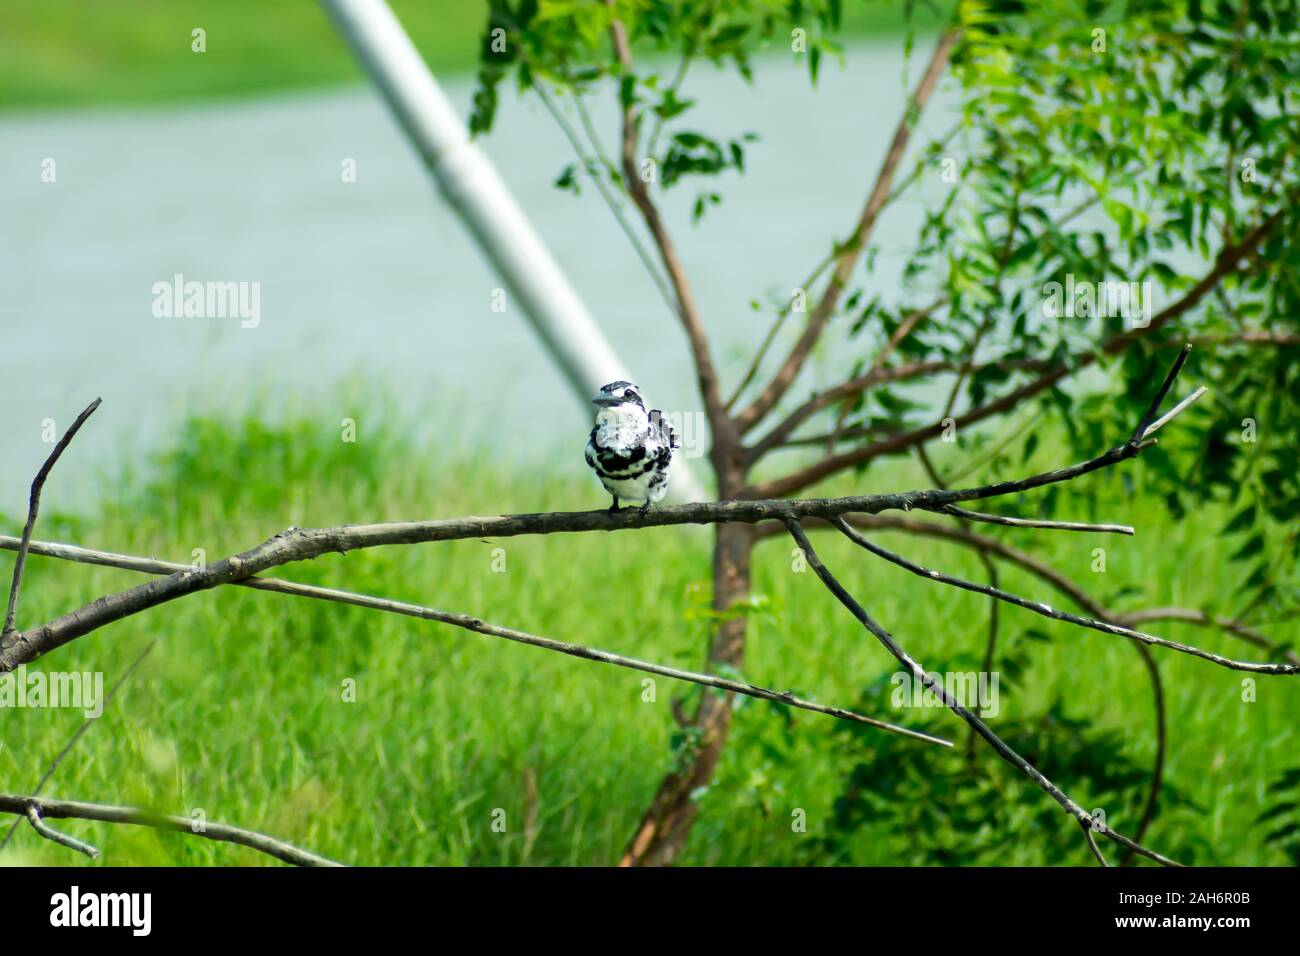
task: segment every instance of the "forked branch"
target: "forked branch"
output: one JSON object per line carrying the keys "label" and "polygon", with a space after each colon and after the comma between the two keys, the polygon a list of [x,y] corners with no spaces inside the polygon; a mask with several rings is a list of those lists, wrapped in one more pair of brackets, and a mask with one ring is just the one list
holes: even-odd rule
{"label": "forked branch", "polygon": [[823,564],[799,522],[794,519],[786,519],[785,523],[795,541],[824,585],[853,615],[907,670],[912,677],[939,697],[943,703],[963,720],[1005,760],[1017,768],[1055,800],[1085,828],[1095,827],[1111,840],[1141,855],[1167,866],[1180,866],[1176,862],[1100,824],[1081,806],[1003,741],[975,714],[955,699],[941,681],[936,680],[898,644],[891,634],[873,619]]}
{"label": "forked branch", "polygon": [[[876,622],[821,561],[798,519],[788,516],[783,522],[823,584],[884,647],[906,668],[913,678],[935,694],[1001,756],[1059,803],[1082,827],[1094,856],[1103,866],[1107,864],[1092,835],[1095,830],[1134,853],[1141,854],[1164,865],[1177,866],[1175,862],[1100,824],[1081,806],[1008,745],[975,714],[955,698],[944,685],[912,658],[889,632]],[[930,571],[868,541],[848,524],[842,515],[832,520],[842,533],[872,553],[921,576],[972,591],[982,593],[1053,618],[1187,652],[1236,669],[1275,674],[1298,672],[1294,665],[1246,665],[1160,639],[1128,629],[1062,612],[1018,597],[996,587],[975,584]],[[1184,347],[1124,447],[1134,454],[1153,440],[1150,436],[1204,392],[1201,388],[1173,408],[1169,414],[1159,417],[1159,411],[1187,358],[1191,346]]]}
{"label": "forked branch", "polygon": [[892,140],[853,232],[843,246],[831,276],[800,337],[771,380],[752,403],[738,414],[735,420],[739,433],[743,435],[763,420],[777,404],[801,371],[835,310],[861,253],[869,241],[872,231],[891,194],[894,177],[906,151],[917,117],[932,95],[947,65],[950,53],[959,36],[959,30],[948,30],[941,35],[924,72],[895,130]]}

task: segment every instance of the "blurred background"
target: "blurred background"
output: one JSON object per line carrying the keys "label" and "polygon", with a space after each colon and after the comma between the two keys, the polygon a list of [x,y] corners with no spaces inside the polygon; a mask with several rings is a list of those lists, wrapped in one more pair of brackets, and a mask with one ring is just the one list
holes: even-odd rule
{"label": "blurred background", "polygon": [[[283,527],[592,507],[606,502],[581,458],[590,411],[578,405],[516,311],[490,308],[497,280],[452,215],[317,2],[248,0],[7,0],[0,14],[0,364],[8,388],[0,417],[0,518],[17,534],[50,420],[60,433],[95,395],[105,401],[50,480],[36,537],[185,562],[238,552]],[[119,623],[61,650],[56,666],[121,676],[143,650],[148,656],[43,791],[71,799],[139,804],[262,830],[347,862],[393,864],[604,864],[615,860],[679,747],[669,703],[690,693],[660,680],[656,702],[644,702],[642,676],[386,615],[224,588]],[[704,67],[686,85],[714,129],[762,134],[703,225],[692,227],[689,194],[663,201],[728,381],[735,381],[768,319],[752,303],[784,300],[854,218],[930,45],[925,11],[911,57],[900,9],[851,3],[843,62],[826,64],[816,89],[788,51],[760,53],[753,83]],[[936,775],[915,745],[752,700],[742,706],[684,864],[1089,863],[1086,847],[1044,796],[995,768],[963,792],[964,748]],[[708,643],[708,535],[687,528],[657,534],[512,539],[501,574],[488,541],[371,551],[294,566],[289,577],[481,615],[500,623],[695,670]],[[1016,620],[1005,647],[1035,681],[1004,673],[1002,730],[1083,803],[1139,813],[1155,749],[1149,690],[1132,649],[1104,637]],[[572,154],[542,104],[509,91],[485,150],[652,401],[671,410],[698,407],[683,336],[595,193],[575,198],[553,186]],[[1239,707],[1237,675],[1167,655],[1167,708],[1180,733],[1166,763],[1166,804],[1148,843],[1197,863],[1282,863],[1254,825],[1267,786],[1295,757],[1291,687]],[[789,544],[759,545],[746,678],[845,706],[882,711],[894,668],[809,578],[788,574]],[[832,549],[849,583],[935,667],[978,667],[987,603],[968,593],[942,592]],[[1212,539],[1173,523],[1112,551],[1105,591],[1143,590],[1150,603],[1198,605],[1233,572]],[[392,5],[460,113],[467,115],[486,6],[476,0],[394,0]],[[0,745],[0,789],[28,793],[81,721],[79,711],[7,711]],[[251,851],[144,830],[69,822],[112,863],[261,864]],[[261,321],[155,317],[152,287],[179,272],[188,279],[260,282]],[[133,574],[32,559],[21,616],[34,622],[140,580]],[[924,210],[944,188],[935,177],[883,221],[870,287],[892,288]],[[913,465],[889,462],[826,490],[882,490],[925,481]],[[1092,556],[1086,542],[1040,535],[1034,554],[1082,576]],[[84,863],[22,828],[2,862]],[[976,577],[974,555],[910,540],[910,558]],[[1133,488],[1110,484],[1096,498],[1109,520],[1131,520]],[[955,98],[942,86],[916,140],[951,125]],[[903,713],[904,721],[950,735],[960,730],[944,713]],[[617,107],[612,89],[593,116],[612,149]],[[816,358],[808,387],[847,362],[834,353]],[[1002,586],[1041,594],[1039,581],[1008,570]],[[792,808],[807,811],[808,832],[791,831]],[[193,29],[205,29],[206,53],[191,52]],[[511,822],[505,834],[489,829],[496,808]],[[339,440],[344,419],[356,422],[357,442]],[[340,702],[341,684],[357,684],[356,703]],[[1026,465],[1059,463],[1048,446]]]}

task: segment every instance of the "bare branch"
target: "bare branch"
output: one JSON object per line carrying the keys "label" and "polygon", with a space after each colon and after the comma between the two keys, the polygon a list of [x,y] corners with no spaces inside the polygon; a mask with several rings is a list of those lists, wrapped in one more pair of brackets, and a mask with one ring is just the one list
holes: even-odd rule
{"label": "bare branch", "polygon": [[[786,519],[785,523],[795,541],[822,582],[864,627],[905,667],[912,677],[938,696],[944,704],[962,719],[1006,761],[1017,768],[1055,800],[1082,825],[1093,826],[1090,814],[997,736],[978,716],[958,702],[941,682],[930,676],[920,664],[907,653],[891,634],[875,621],[821,562],[799,522],[794,519]],[[1102,831],[1106,836],[1166,866],[1180,866],[1176,862],[1137,844],[1107,828]]]}
{"label": "bare branch", "polygon": [[26,816],[34,830],[43,837],[56,843],[84,854],[93,860],[97,860],[100,855],[98,849],[91,845],[59,832],[51,828],[43,822],[40,811],[35,804],[28,806]]}
{"label": "bare branch", "polygon": [[853,512],[873,514],[888,510],[928,510],[965,501],[989,498],[1070,480],[1139,455],[1154,439],[1137,442],[1130,440],[1088,461],[1025,478],[966,489],[932,489],[890,494],[825,499],[752,501],[746,500],[688,504],[666,508],[531,514],[483,518],[473,516],[451,520],[346,526],[314,530],[288,529],[250,550],[200,568],[190,568],[97,600],[32,630],[12,633],[0,642],[0,672],[7,671],[109,623],[188,594],[255,576],[274,567],[335,552],[396,544],[409,544],[474,537],[493,537],[600,530],[614,530],[683,524],[752,523],[771,519],[834,518]]}
{"label": "bare branch", "polygon": [[[492,624],[474,617],[398,601],[274,578],[252,577],[228,583],[249,588],[333,602],[448,624],[478,633],[561,653],[582,659],[600,662],[740,694],[871,726],[935,744],[952,746],[950,741],[872,718],[841,708],[825,705],[749,683],[665,666]],[[33,552],[43,556],[158,575],[170,575],[190,570],[187,565],[60,544],[33,543]],[[13,539],[0,537],[0,548],[8,548]]]}
{"label": "bare branch", "polygon": [[[1192,349],[1191,344],[1185,344],[1169,370],[1161,386],[1149,404],[1133,433],[1131,441],[1138,442],[1146,437],[1150,428]],[[1203,393],[1203,389],[1193,394],[1192,401]],[[1181,411],[1183,405],[1179,405],[1174,412]]]}
{"label": "bare branch", "polygon": [[1114,614],[1111,619],[1130,625],[1151,621],[1174,621],[1224,630],[1255,646],[1273,653],[1278,653],[1294,665],[1300,666],[1300,657],[1295,651],[1281,647],[1241,621],[1222,616],[1212,616],[1201,610],[1177,607],[1161,607]]}
{"label": "bare branch", "polygon": [[19,814],[27,817],[42,836],[95,858],[99,855],[95,848],[44,826],[42,819],[79,819],[147,827],[184,833],[216,841],[242,845],[298,866],[336,867],[340,864],[266,835],[219,823],[205,822],[200,830],[190,818],[158,814],[137,808],[51,799],[37,796],[0,793],[0,812]]}
{"label": "bare branch", "polygon": [[1144,438],[1149,437],[1205,394],[1209,390],[1202,386],[1181,401],[1168,412],[1146,427],[1142,434]]}
{"label": "bare branch", "polygon": [[[1077,586],[1070,578],[1031,555],[998,539],[958,528],[896,515],[844,515],[844,520],[854,527],[866,531],[895,531],[959,544],[993,556],[1019,567],[1046,582],[1089,614],[1099,619],[1130,626],[1147,621],[1167,620],[1220,629],[1254,646],[1283,657],[1292,664],[1300,665],[1300,655],[1281,647],[1240,621],[1221,616],[1213,617],[1200,610],[1176,607],[1155,608],[1128,612],[1114,611],[1102,605]],[[762,523],[755,530],[756,539],[761,540],[787,533],[783,525],[775,521]],[[837,529],[834,524],[813,518],[805,530]],[[33,553],[41,553],[34,542]],[[4,539],[0,537],[0,546],[4,546]]]}
{"label": "bare branch", "polygon": [[1097,524],[1021,518],[975,512],[951,505],[934,510],[938,512],[972,521],[1017,527],[1120,534],[1133,536],[1134,530],[1131,526],[1112,524]]}
{"label": "bare branch", "polygon": [[1098,846],[1093,833],[1093,828],[1090,822],[1080,821],[1080,825],[1085,835],[1090,849],[1100,866],[1106,868],[1110,866]]}
{"label": "bare branch", "polygon": [[38,514],[41,492],[51,470],[87,419],[101,404],[102,398],[97,398],[84,409],[57,443],[39,470],[31,486],[27,519],[22,536],[24,544],[19,548],[14,568],[4,625],[0,630],[0,640],[15,630],[15,619],[27,552],[26,544],[30,540]]}
{"label": "bare branch", "polygon": [[[677,299],[677,311],[690,345],[697,375],[698,385],[716,442],[728,442],[730,421],[725,412],[716,371],[703,325],[683,264],[641,177],[637,159],[638,119],[633,105],[630,101],[622,105],[622,136],[621,161],[625,188],[640,212],[655,243]],[[611,21],[609,32],[618,62],[626,75],[632,76],[633,64],[626,28],[615,16]],[[614,0],[605,0],[607,7],[614,10]]]}
{"label": "bare branch", "polygon": [[833,522],[851,540],[871,553],[922,577],[965,590],[986,595],[1023,608],[1045,617],[1063,621],[1111,635],[1128,637],[1146,644],[1164,647],[1194,656],[1233,670],[1279,675],[1300,673],[1300,666],[1290,664],[1245,662],[1231,659],[1193,647],[1118,625],[1083,617],[1053,608],[1044,603],[1032,601],[999,589],[953,577],[925,568],[871,542],[856,531],[840,517]]}
{"label": "bare branch", "polygon": [[948,30],[940,36],[928,64],[899,123],[853,233],[846,243],[820,300],[811,313],[804,331],[773,378],[754,401],[736,416],[736,425],[741,436],[753,428],[775,407],[800,372],[836,307],[861,252],[868,242],[876,222],[890,195],[894,176],[906,150],[917,116],[927,103],[947,65],[949,55],[960,34],[960,30]]}
{"label": "bare branch", "polygon": [[534,85],[546,109],[561,130],[591,178],[604,202],[637,255],[646,271],[671,311],[676,315],[676,303],[671,289],[657,267],[649,252],[625,215],[622,207],[608,185],[599,167],[607,162],[599,152],[599,143],[594,134],[580,94],[574,91],[571,95],[582,122],[597,154],[595,159],[589,158],[586,154],[576,132],[564,116],[550,94],[544,81],[540,76],[534,79]]}

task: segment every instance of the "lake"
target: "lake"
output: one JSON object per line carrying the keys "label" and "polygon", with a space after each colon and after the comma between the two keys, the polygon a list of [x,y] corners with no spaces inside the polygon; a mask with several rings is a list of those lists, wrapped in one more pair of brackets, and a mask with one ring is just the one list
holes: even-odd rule
{"label": "lake", "polygon": [[[5,250],[0,259],[0,357],[6,383],[0,458],[0,510],[23,511],[27,484],[50,448],[41,433],[59,431],[97,394],[105,401],[58,470],[48,498],[64,507],[89,501],[124,459],[167,444],[177,422],[190,411],[300,413],[335,431],[350,416],[363,434],[368,418],[391,407],[416,434],[451,453],[485,445],[506,464],[567,460],[578,470],[591,411],[575,402],[517,311],[491,309],[496,280],[372,90],[355,88],[198,107],[0,116]],[[752,86],[706,65],[695,68],[683,93],[702,102],[690,124],[730,138],[754,130],[744,178],[729,173],[716,182],[725,200],[693,228],[689,218],[697,187],[689,184],[662,197],[729,387],[773,314],[750,309],[753,298],[787,297],[855,220],[929,45],[924,42],[908,68],[898,44],[850,47],[844,69],[827,63],[815,92],[802,65],[785,56],[761,60]],[[699,407],[683,334],[589,182],[578,199],[552,185],[572,156],[565,138],[535,96],[521,100],[505,87],[496,130],[483,144],[525,210],[654,404],[688,412]],[[258,322],[157,313],[155,285],[187,280],[257,284]],[[868,288],[894,289],[923,207],[917,198],[892,209],[875,235],[882,248]],[[922,125],[922,137],[949,128],[955,97],[943,87]],[[591,105],[612,155],[616,117],[611,93]],[[799,386],[805,391],[847,363],[830,348]],[[470,78],[443,78],[447,93],[464,115],[474,88]],[[937,170],[921,181],[927,203],[944,190]],[[355,161],[355,183],[341,175],[348,160]]]}

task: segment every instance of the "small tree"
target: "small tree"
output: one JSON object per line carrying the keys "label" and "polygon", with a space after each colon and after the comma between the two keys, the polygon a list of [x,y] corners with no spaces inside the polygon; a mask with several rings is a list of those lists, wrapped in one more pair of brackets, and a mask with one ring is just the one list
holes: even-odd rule
{"label": "small tree", "polygon": [[[722,381],[683,261],[658,209],[662,194],[744,167],[749,137],[727,141],[691,125],[693,102],[682,92],[691,67],[703,61],[750,77],[758,48],[787,48],[806,61],[812,82],[838,50],[841,0],[492,0],[472,127],[482,134],[494,123],[498,85],[509,76],[542,97],[575,146],[576,160],[557,177],[564,189],[590,176],[623,225],[686,334],[712,442],[709,459],[720,500],[793,496],[884,456],[916,454],[939,487],[960,476],[941,476],[925,451],[929,442],[958,434],[998,470],[1028,411],[1056,424],[1076,449],[1089,451],[1139,418],[1176,345],[1199,341],[1190,368],[1214,386],[1216,409],[1192,417],[1182,439],[1150,450],[1152,487],[1178,517],[1210,498],[1237,503],[1226,528],[1243,567],[1242,583],[1220,609],[1157,609],[1119,615],[1041,563],[1027,564],[1102,620],[1148,620],[1171,615],[1272,646],[1247,624],[1292,613],[1296,605],[1300,362],[1295,143],[1300,141],[1294,77],[1300,74],[1295,2],[1174,3],[960,2],[941,31],[860,210],[815,264],[730,389]],[[698,809],[691,794],[710,780],[729,731],[732,695],[707,692],[687,721],[699,744],[688,760],[666,775],[627,847],[625,864],[668,863],[679,855]],[[869,296],[859,283],[872,268],[874,227],[892,204],[918,182],[938,177],[952,188],[928,214],[899,290]],[[714,540],[713,607],[728,612],[749,600],[751,552],[763,526],[719,523]],[[916,120],[946,74],[961,90],[961,119],[950,134],[919,147],[914,168],[903,170]],[[940,536],[977,549],[995,584],[994,560],[1025,557],[984,534],[903,519],[865,519],[862,524]],[[717,626],[708,658],[711,669],[739,668],[744,656],[746,616],[728,613]],[[808,358],[828,341],[847,359],[839,383],[809,392]],[[586,108],[592,95],[615,95],[621,110],[615,149],[607,149]],[[710,181],[691,200],[696,223],[721,196]],[[941,382],[942,403],[917,403],[906,387]],[[1060,500],[1054,485],[1042,501],[1046,519]],[[623,211],[629,201],[641,223],[637,230]],[[916,289],[920,276],[930,279],[928,299]],[[1023,437],[1024,458],[1038,439]],[[1154,681],[1159,673],[1139,643]]]}

